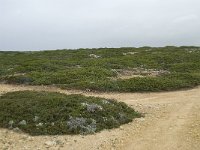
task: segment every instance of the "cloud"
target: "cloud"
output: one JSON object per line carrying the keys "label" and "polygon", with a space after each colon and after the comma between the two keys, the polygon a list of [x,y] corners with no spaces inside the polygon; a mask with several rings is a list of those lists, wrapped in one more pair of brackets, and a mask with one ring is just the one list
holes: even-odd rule
{"label": "cloud", "polygon": [[200,19],[198,15],[194,14],[189,15],[183,16],[178,17],[172,21],[174,22],[172,23],[181,23],[193,21],[198,21]]}
{"label": "cloud", "polygon": [[200,0],[169,0],[165,1],[161,0],[86,0],[20,0],[0,0],[0,50],[30,50],[47,49],[91,47],[109,47],[142,46],[147,45],[154,46],[177,45],[200,45],[200,32],[199,28],[200,24]]}

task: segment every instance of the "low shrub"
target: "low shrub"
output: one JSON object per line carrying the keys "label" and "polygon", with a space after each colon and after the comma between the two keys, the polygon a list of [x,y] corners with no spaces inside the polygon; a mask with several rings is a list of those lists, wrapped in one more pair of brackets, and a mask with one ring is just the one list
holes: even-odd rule
{"label": "low shrub", "polygon": [[[136,48],[132,47],[126,48],[109,48],[89,49],[67,50],[44,51],[36,52],[0,52],[0,81],[19,84],[42,85],[55,85],[64,88],[69,88],[85,90],[88,89],[100,91],[121,91],[119,92],[127,91],[131,92],[140,91],[151,91],[174,90],[184,88],[193,87],[199,85],[200,71],[200,47],[180,47],[168,46],[166,47],[161,47],[157,48],[153,47],[146,47]],[[117,74],[116,70],[137,70],[139,73],[141,69],[148,74],[148,70],[165,71],[154,78],[145,77],[143,78],[120,79],[114,81],[111,79],[116,78]],[[26,74],[23,76],[14,76],[17,74]],[[91,56],[101,56],[97,58],[91,57]],[[138,71],[137,68],[141,68]]]}
{"label": "low shrub", "polygon": [[108,100],[100,98],[91,97],[87,97],[80,95],[68,95],[57,93],[44,92],[24,91],[18,91],[4,94],[0,98],[0,127],[14,129],[18,128],[24,132],[28,133],[32,135],[50,135],[73,134],[91,134],[100,131],[104,129],[109,129],[118,127],[122,124],[130,122],[137,117],[142,117],[139,113],[135,111],[124,103],[112,100]]}

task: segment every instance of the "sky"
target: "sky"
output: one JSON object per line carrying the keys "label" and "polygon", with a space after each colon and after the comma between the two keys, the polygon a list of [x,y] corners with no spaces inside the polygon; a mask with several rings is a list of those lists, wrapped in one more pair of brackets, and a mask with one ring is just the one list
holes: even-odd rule
{"label": "sky", "polygon": [[171,45],[176,46],[187,45],[200,46],[200,0],[0,0],[0,50],[24,50],[40,50],[63,49],[89,48],[110,47],[129,47],[152,46],[164,46]]}

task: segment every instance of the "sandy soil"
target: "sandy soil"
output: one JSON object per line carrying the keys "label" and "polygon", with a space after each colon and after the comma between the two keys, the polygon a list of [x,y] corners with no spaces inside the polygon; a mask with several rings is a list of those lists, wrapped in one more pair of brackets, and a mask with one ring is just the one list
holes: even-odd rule
{"label": "sandy soil", "polygon": [[0,129],[0,149],[20,150],[27,149],[41,150],[45,149],[75,150],[94,150],[98,149],[107,150],[176,150],[200,150],[200,87],[190,90],[170,92],[150,93],[95,93],[78,91],[68,90],[61,90],[54,87],[34,86],[21,86],[0,84],[0,94],[13,91],[24,90],[35,90],[39,91],[43,90],[50,91],[55,91],[68,94],[74,94],[76,93],[88,96],[95,96],[115,99],[126,103],[135,109],[145,114],[144,118],[135,119],[134,121],[128,124],[124,125],[117,129],[103,131],[94,135],[82,136],[71,136],[67,135],[63,136],[44,136],[32,137],[23,133],[19,133],[5,129]]}

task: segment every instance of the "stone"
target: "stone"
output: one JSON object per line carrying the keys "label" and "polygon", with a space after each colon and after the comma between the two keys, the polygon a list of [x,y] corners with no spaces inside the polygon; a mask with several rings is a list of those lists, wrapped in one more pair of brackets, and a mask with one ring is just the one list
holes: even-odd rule
{"label": "stone", "polygon": [[20,133],[23,132],[17,127],[12,129],[14,130],[12,131]]}
{"label": "stone", "polygon": [[14,122],[13,120],[10,120],[8,124],[11,126],[15,123]]}
{"label": "stone", "polygon": [[100,56],[93,54],[88,55],[93,58],[100,58]]}
{"label": "stone", "polygon": [[49,147],[56,145],[56,142],[54,141],[46,141],[45,144],[47,146],[51,146]]}
{"label": "stone", "polygon": [[35,125],[38,127],[42,127],[43,125],[43,123],[39,123]]}
{"label": "stone", "polygon": [[19,125],[27,125],[27,122],[24,120],[23,120],[19,122]]}
{"label": "stone", "polygon": [[38,115],[37,117],[36,115],[33,119],[34,122],[37,122],[39,119]]}

